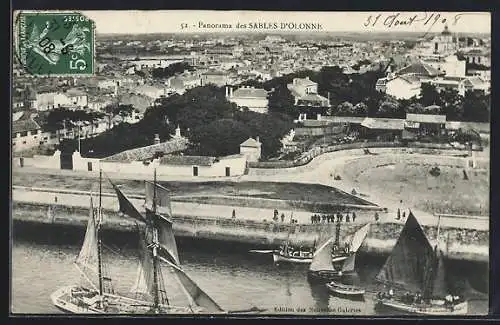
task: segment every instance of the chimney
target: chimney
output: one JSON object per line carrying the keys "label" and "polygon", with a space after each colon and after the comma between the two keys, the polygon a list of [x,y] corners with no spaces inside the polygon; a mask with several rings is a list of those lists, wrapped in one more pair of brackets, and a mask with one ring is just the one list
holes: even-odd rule
{"label": "chimney", "polygon": [[229,91],[230,97],[233,97],[233,91],[232,87],[229,87]]}
{"label": "chimney", "polygon": [[178,125],[175,131],[175,136],[177,137],[181,137],[181,133],[179,125]]}
{"label": "chimney", "polygon": [[155,134],[154,141],[154,143],[155,145],[160,143],[160,139],[159,134]]}
{"label": "chimney", "polygon": [[229,95],[229,88],[230,87],[226,86],[226,97],[230,96]]}
{"label": "chimney", "polygon": [[258,136],[257,135],[256,140],[259,144],[260,142],[260,137]]}

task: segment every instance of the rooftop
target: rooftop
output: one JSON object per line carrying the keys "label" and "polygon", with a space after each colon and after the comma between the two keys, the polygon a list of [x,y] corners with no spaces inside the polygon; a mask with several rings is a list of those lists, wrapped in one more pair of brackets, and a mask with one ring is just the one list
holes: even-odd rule
{"label": "rooftop", "polygon": [[259,89],[247,87],[242,87],[238,89],[233,91],[233,96],[231,97],[248,98],[267,98],[267,91],[263,89]]}
{"label": "rooftop", "polygon": [[416,75],[420,75],[432,77],[436,76],[441,75],[444,73],[440,71],[427,64],[423,63],[419,62],[421,63],[414,63],[410,65],[403,68],[396,73],[399,75],[412,74]]}
{"label": "rooftop", "polygon": [[400,119],[380,118],[374,118],[366,117],[361,124],[361,125],[370,129],[374,129],[395,130],[403,130],[404,128],[404,119]]}
{"label": "rooftop", "polygon": [[[446,123],[446,115],[424,114],[415,114],[407,113],[406,118],[406,120],[413,122],[426,123],[435,123],[442,124]],[[430,106],[426,108],[433,109],[440,106],[434,105]]]}
{"label": "rooftop", "polygon": [[251,137],[250,137],[242,143],[241,142],[240,147],[248,147],[257,148],[261,146],[261,143]]}
{"label": "rooftop", "polygon": [[216,161],[216,157],[202,156],[188,156],[172,155],[168,155],[160,158],[160,164],[175,165],[185,165],[206,166],[210,166]]}
{"label": "rooftop", "polygon": [[16,121],[13,121],[12,126],[12,130],[13,134],[41,129],[40,125],[33,120],[32,118],[27,118],[29,119],[20,119]]}

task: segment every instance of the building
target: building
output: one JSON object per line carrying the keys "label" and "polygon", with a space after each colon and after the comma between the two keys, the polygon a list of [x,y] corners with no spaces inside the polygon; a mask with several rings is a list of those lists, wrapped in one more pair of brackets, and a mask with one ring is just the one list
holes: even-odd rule
{"label": "building", "polygon": [[161,97],[166,95],[166,90],[162,87],[158,87],[150,85],[140,85],[130,90],[131,93],[134,94],[146,96],[154,100]]}
{"label": "building", "polygon": [[318,84],[310,79],[309,76],[305,78],[294,78],[292,84],[288,84],[287,87],[291,92],[295,100],[295,105],[300,106],[330,107],[329,99],[326,98],[318,94]]}
{"label": "building", "polygon": [[[446,121],[446,115],[426,114],[417,114],[407,113],[406,120],[404,125],[406,130],[410,132],[419,136],[426,135],[437,135],[445,133]],[[438,106],[434,107],[427,107],[431,110],[440,107]]]}
{"label": "building", "polygon": [[211,70],[213,71],[207,71],[201,74],[201,84],[204,85],[212,84],[220,87],[221,86],[227,85],[229,82],[229,77],[227,73],[225,72],[219,71],[215,71]]}
{"label": "building", "polygon": [[398,99],[408,99],[414,96],[419,96],[421,88],[421,81],[419,77],[415,75],[403,75],[390,79],[382,78],[385,80],[378,80],[376,86],[379,91],[383,91],[388,94]]}
{"label": "building", "polygon": [[83,91],[78,89],[73,88],[68,90],[65,92],[55,92],[41,93],[36,95],[36,103],[35,108],[40,111],[44,111],[59,107],[73,107],[82,108],[88,106],[88,98],[87,94]]}
{"label": "building", "polygon": [[254,140],[251,136],[250,138],[246,140],[242,143],[240,145],[240,154],[244,155],[246,158],[248,162],[256,162],[260,160],[261,156],[261,147],[262,145],[258,137]]}
{"label": "building", "polygon": [[466,77],[466,60],[459,60],[456,55],[451,55],[446,57],[438,56],[429,57],[422,59],[422,62],[427,65],[432,67],[442,73],[442,75],[453,77]]}
{"label": "building", "polygon": [[447,24],[444,29],[440,35],[435,36],[432,40],[433,49],[433,53],[438,54],[447,54],[456,52],[458,49],[458,38],[453,36],[449,29]]}
{"label": "building", "polygon": [[183,94],[186,90],[197,87],[202,85],[202,80],[200,75],[196,74],[189,74],[184,74],[179,75],[171,77],[167,80],[166,84],[169,89],[169,91],[178,93],[179,94]]}
{"label": "building", "polygon": [[22,118],[13,121],[12,126],[12,151],[17,152],[34,148],[44,143],[47,139],[44,140],[44,137],[48,137],[48,135],[42,133],[42,127],[31,117],[26,118]]}
{"label": "building", "polygon": [[235,104],[239,107],[246,107],[250,110],[260,113],[267,113],[269,104],[267,91],[263,89],[257,89],[253,87],[247,86],[243,86],[233,91],[232,87],[226,87],[226,96],[227,100]]}
{"label": "building", "polygon": [[371,139],[390,141],[402,138],[402,133],[404,129],[404,119],[378,118],[367,117],[362,120],[360,131],[360,136],[364,138]]}
{"label": "building", "polygon": [[473,64],[482,65],[486,67],[491,67],[491,54],[487,51],[480,48],[474,48],[467,51],[464,51],[463,54],[468,64]]}

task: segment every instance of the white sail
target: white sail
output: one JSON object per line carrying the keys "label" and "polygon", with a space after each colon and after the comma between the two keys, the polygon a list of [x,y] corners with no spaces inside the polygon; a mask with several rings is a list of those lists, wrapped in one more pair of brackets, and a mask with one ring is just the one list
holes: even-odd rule
{"label": "white sail", "polygon": [[95,217],[95,212],[93,206],[92,195],[90,201],[89,220],[87,224],[87,227],[83,244],[79,254],[75,262],[82,270],[85,273],[89,276],[88,271],[91,271],[95,276],[98,272],[98,242],[97,227]]}
{"label": "white sail", "polygon": [[310,271],[330,270],[334,270],[332,262],[332,253],[334,242],[334,238],[330,238],[317,249],[314,254],[310,267]]}
{"label": "white sail", "polygon": [[369,223],[362,227],[358,230],[356,232],[353,236],[350,242],[350,252],[357,252],[363,243],[370,229],[370,225]]}

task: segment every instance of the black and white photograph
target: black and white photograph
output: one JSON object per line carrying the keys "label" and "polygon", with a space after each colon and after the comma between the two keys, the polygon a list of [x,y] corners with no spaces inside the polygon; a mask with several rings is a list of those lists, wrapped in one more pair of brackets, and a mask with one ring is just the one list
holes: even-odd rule
{"label": "black and white photograph", "polygon": [[330,11],[326,12],[195,10],[22,10],[12,13],[11,128],[11,218],[10,313],[17,315],[186,315],[329,316],[411,316],[487,315],[489,311],[490,219],[491,14],[487,12]]}

